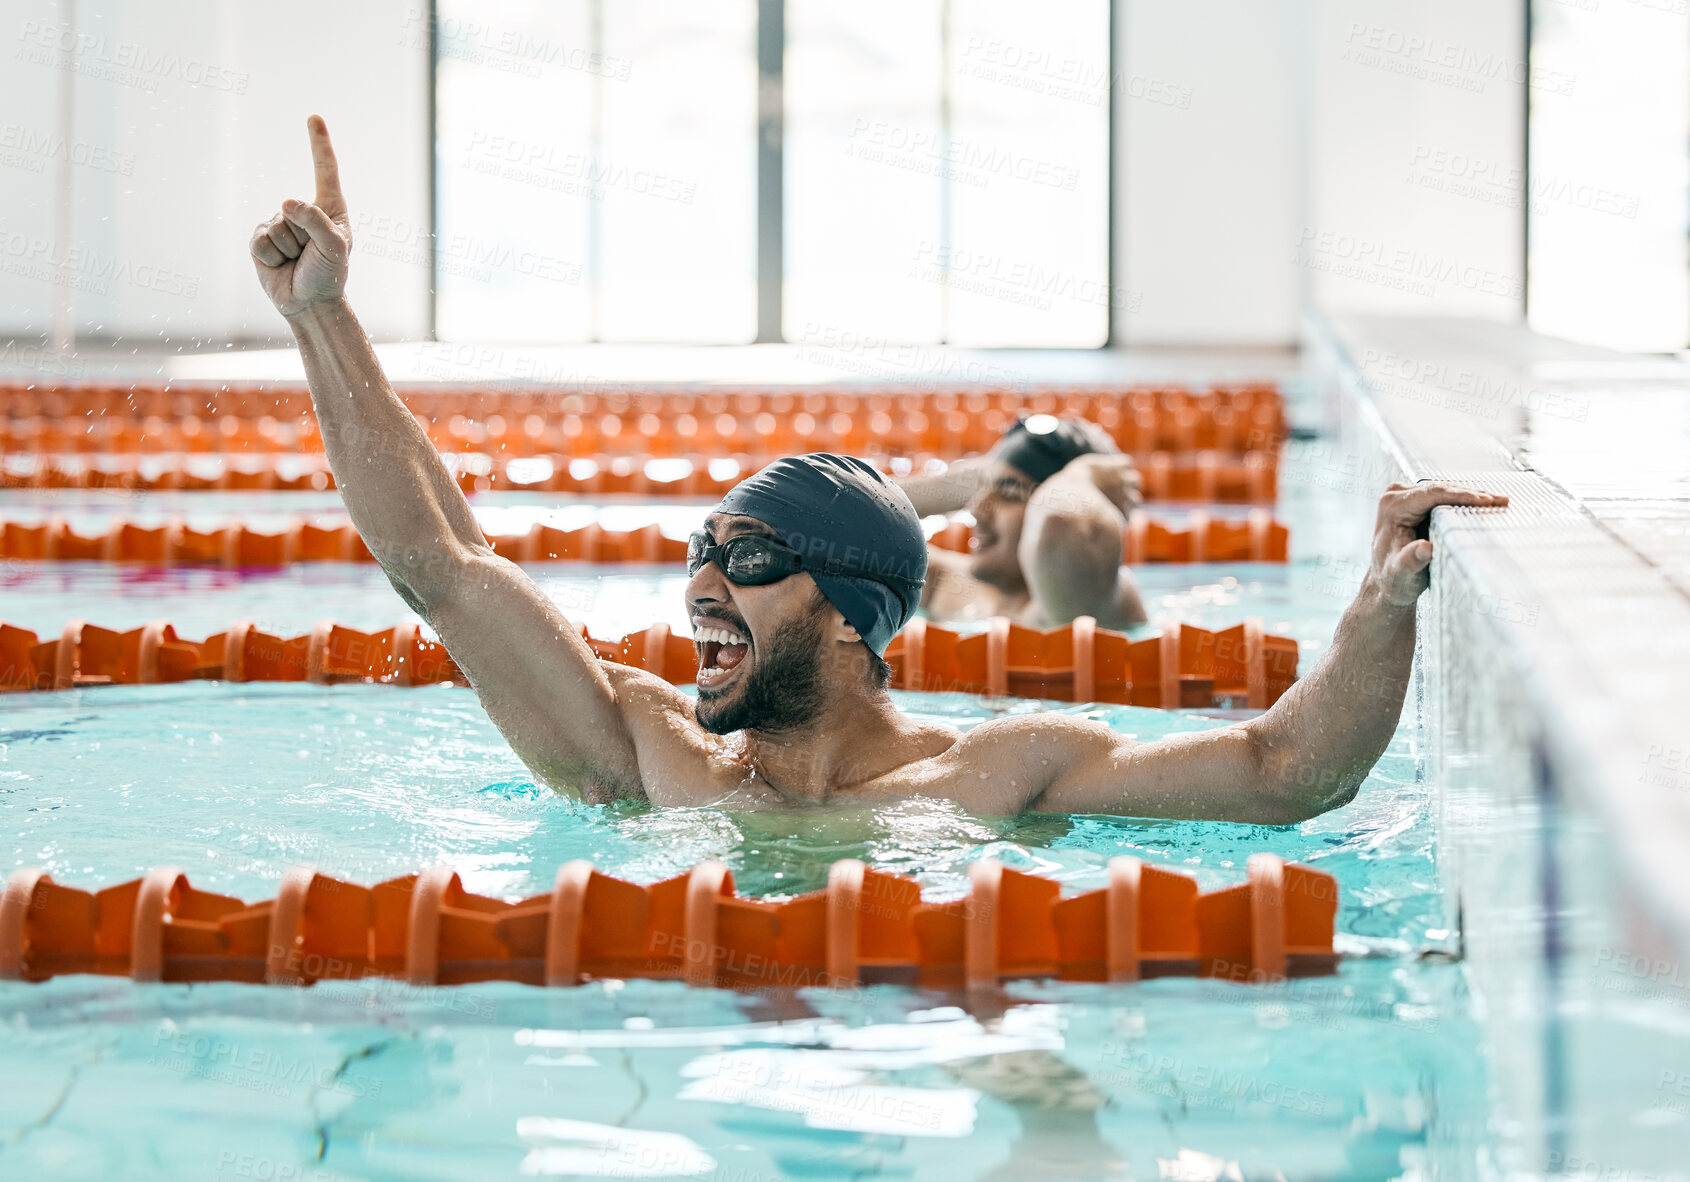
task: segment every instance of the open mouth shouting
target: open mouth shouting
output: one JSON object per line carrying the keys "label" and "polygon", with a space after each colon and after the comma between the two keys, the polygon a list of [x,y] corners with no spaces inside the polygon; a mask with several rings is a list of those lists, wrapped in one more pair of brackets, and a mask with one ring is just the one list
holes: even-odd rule
{"label": "open mouth shouting", "polygon": [[694,618],[694,639],[698,652],[698,668],[696,683],[701,690],[714,690],[726,684],[749,651],[749,641],[741,629],[721,621]]}

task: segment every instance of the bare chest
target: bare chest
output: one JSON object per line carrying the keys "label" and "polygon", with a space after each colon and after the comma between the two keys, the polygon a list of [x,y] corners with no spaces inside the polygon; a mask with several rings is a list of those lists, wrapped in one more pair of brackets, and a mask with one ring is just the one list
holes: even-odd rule
{"label": "bare chest", "polygon": [[785,781],[770,772],[745,751],[729,748],[718,750],[672,750],[647,761],[642,755],[641,768],[646,794],[653,804],[686,807],[712,806],[736,810],[795,809],[823,806],[869,805],[918,798],[949,800],[979,814],[1017,813],[1027,791],[1016,768],[949,752],[914,759],[871,774],[854,774],[849,767],[825,781]]}

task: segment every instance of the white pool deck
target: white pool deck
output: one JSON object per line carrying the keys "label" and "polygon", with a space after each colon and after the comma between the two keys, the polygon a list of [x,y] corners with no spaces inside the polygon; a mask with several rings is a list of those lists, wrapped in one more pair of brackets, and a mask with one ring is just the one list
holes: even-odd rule
{"label": "white pool deck", "polygon": [[1329,423],[1343,423],[1341,457],[1361,474],[1478,485],[1511,495],[1506,511],[1438,510],[1430,534],[1437,548],[1432,589],[1422,600],[1417,715],[1426,775],[1436,783],[1438,870],[1482,1023],[1493,1088],[1492,1124],[1509,1129],[1509,1165],[1523,1176],[1683,1177],[1690,1115],[1671,1086],[1690,1063],[1690,598],[1690,366],[1678,357],[1624,355],[1547,338],[1514,326],[1466,321],[1311,317],[1305,361]]}
{"label": "white pool deck", "polygon": [[1479,594],[1473,603],[1506,653],[1507,667],[1490,675],[1515,678],[1536,711],[1555,792],[1601,816],[1626,875],[1653,921],[1681,949],[1690,949],[1690,665],[1690,367],[1680,358],[1621,354],[1547,338],[1517,327],[1472,321],[1355,319],[1331,322],[1316,334],[1317,368],[1352,386],[1363,410],[1376,416],[1409,478],[1485,486],[1513,498],[1506,512],[1440,511],[1433,535],[1443,561],[1461,563]]}

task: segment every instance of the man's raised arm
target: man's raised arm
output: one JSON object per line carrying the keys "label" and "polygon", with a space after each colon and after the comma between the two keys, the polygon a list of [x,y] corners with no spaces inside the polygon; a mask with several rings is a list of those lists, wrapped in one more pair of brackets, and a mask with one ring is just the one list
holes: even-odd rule
{"label": "man's raised arm", "polygon": [[1415,646],[1415,601],[1428,584],[1433,544],[1418,535],[1434,506],[1493,508],[1506,507],[1507,497],[1443,484],[1391,486],[1380,501],[1370,566],[1356,597],[1341,619],[1331,649],[1314,671],[1297,683],[1268,712],[1242,725],[1140,744],[1091,728],[1064,744],[1066,758],[1052,762],[1045,788],[1026,805],[1044,811],[1180,817],[1276,824],[1296,823],[1349,802],[1388,744],[1401,714]]}
{"label": "man's raised arm", "polygon": [[316,179],[316,201],[287,200],[279,214],[257,228],[250,244],[261,285],[290,325],[298,342],[328,459],[353,523],[401,597],[436,629],[513,748],[537,774],[554,784],[603,794],[637,791],[639,770],[610,679],[574,627],[519,568],[493,555],[464,497],[426,435],[392,389],[343,294],[351,244],[347,208],[327,127],[314,115],[307,123]]}
{"label": "man's raised arm", "polygon": [[1018,553],[1023,574],[1046,625],[1063,625],[1082,615],[1093,615],[1110,627],[1133,626],[1147,619],[1134,579],[1122,569],[1123,536],[1129,514],[1140,501],[1139,476],[1130,457],[1115,453],[1091,453],[1074,459],[1036,488],[1028,502]]}

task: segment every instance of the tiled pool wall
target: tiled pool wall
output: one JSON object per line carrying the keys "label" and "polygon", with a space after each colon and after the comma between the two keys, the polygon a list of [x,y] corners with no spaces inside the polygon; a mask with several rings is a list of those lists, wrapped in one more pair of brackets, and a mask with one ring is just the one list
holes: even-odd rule
{"label": "tiled pool wall", "polygon": [[[1449,907],[1450,950],[1462,958],[1485,1042],[1492,1092],[1487,1115],[1498,1148],[1491,1175],[1503,1178],[1570,1177],[1634,1182],[1690,1177],[1690,971],[1657,907],[1649,907],[1609,822],[1593,807],[1632,759],[1618,753],[1628,739],[1591,744],[1589,720],[1612,712],[1613,702],[1596,702],[1602,682],[1572,656],[1564,586],[1551,593],[1530,554],[1580,544],[1583,509],[1536,473],[1524,469],[1488,424],[1457,418],[1420,437],[1403,438],[1404,415],[1438,413],[1378,398],[1351,338],[1316,320],[1310,334],[1307,396],[1319,410],[1331,454],[1300,466],[1294,445],[1285,470],[1292,479],[1336,471],[1356,492],[1371,495],[1393,480],[1444,478],[1481,484],[1512,496],[1507,538],[1475,513],[1442,511],[1431,535],[1437,547],[1434,581],[1421,602],[1414,699],[1419,753],[1436,788],[1437,856]],[[1600,591],[1606,564],[1623,565],[1597,538],[1587,538],[1590,585]],[[1649,772],[1648,747],[1636,771]]]}

